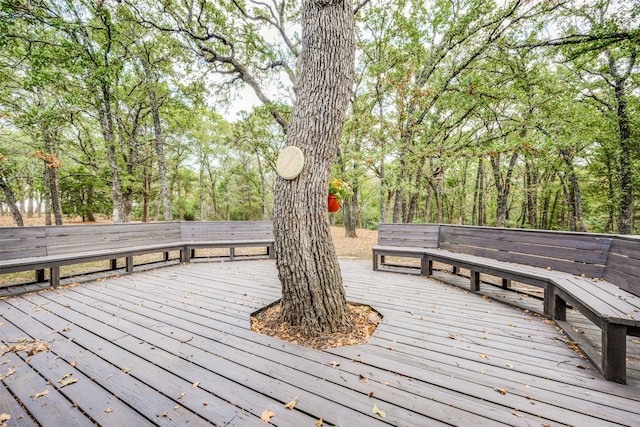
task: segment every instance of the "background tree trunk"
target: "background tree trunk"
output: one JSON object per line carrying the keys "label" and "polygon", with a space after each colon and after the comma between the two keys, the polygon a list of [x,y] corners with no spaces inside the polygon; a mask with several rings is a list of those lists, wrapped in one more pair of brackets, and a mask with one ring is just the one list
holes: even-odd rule
{"label": "background tree trunk", "polygon": [[0,186],[5,196],[8,206],[15,221],[17,226],[24,226],[22,215],[17,205],[15,197],[11,188],[6,180],[4,176],[0,175]]}
{"label": "background tree trunk", "polygon": [[299,328],[305,335],[316,335],[322,332],[333,332],[350,323],[340,268],[331,236],[327,208],[328,185],[331,167],[336,158],[353,82],[355,49],[353,5],[351,0],[304,0],[302,6],[302,49],[299,60],[301,70],[295,87],[297,99],[287,129],[285,144],[298,146],[305,155],[305,166],[300,176],[292,180],[277,179],[274,198],[274,229],[277,266],[282,288],[282,316],[284,321]]}

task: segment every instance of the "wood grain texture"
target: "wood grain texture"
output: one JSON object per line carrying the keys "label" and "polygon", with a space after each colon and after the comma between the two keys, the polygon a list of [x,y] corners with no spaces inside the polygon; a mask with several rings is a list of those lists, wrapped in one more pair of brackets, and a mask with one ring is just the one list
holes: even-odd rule
{"label": "wood grain texture", "polygon": [[[0,300],[0,337],[5,341],[30,337],[49,342],[51,350],[30,357],[35,361],[27,366],[20,355],[7,354],[21,369],[3,382],[4,396],[18,396],[28,400],[29,412],[42,426],[90,425],[92,419],[113,426],[131,414],[135,425],[201,425],[209,423],[240,426],[266,425],[258,417],[268,408],[276,414],[271,423],[282,426],[313,425],[321,416],[326,425],[409,426],[438,425],[565,425],[632,426],[640,416],[640,385],[624,386],[605,381],[562,341],[566,339],[548,322],[519,310],[458,288],[421,277],[372,271],[366,262],[341,262],[348,300],[370,304],[383,314],[383,321],[368,344],[325,351],[313,350],[251,332],[248,318],[253,311],[281,297],[274,261],[263,260],[234,263],[198,263],[164,268],[51,291]],[[70,372],[80,381],[63,388],[56,387],[59,374]],[[49,394],[33,402],[28,395],[48,388]],[[297,396],[299,401],[292,411],[283,406]],[[372,413],[373,404],[385,412],[384,419]],[[114,412],[104,412],[106,403]]]}

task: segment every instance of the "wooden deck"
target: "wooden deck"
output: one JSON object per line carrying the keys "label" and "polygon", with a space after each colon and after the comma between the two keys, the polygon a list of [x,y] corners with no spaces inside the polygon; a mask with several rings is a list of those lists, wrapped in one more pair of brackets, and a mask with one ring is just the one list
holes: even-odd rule
{"label": "wooden deck", "polygon": [[[279,285],[273,260],[226,263],[198,263],[168,267],[0,300],[0,345],[4,345],[0,362],[0,412],[12,415],[7,425],[77,426],[208,425],[265,426],[260,416],[267,409],[274,413],[271,424],[296,427],[320,425],[359,426],[516,425],[521,426],[572,425],[579,426],[640,425],[640,385],[636,377],[626,386],[605,381],[594,369],[565,343],[565,339],[550,322],[526,312],[424,277],[372,271],[369,262],[344,261],[342,265],[349,300],[373,305],[385,318],[368,344],[319,352],[250,332],[249,313],[279,298]],[[28,356],[24,351],[7,351],[9,346],[45,342],[50,348]],[[283,406],[297,397],[295,410]],[[384,417],[373,413],[374,406],[384,413]]]}

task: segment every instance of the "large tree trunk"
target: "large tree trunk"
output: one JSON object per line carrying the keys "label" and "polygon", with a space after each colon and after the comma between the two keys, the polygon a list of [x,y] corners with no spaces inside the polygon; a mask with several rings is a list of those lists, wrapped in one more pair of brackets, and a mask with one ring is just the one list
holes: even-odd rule
{"label": "large tree trunk", "polygon": [[274,218],[275,251],[279,276],[282,287],[282,315],[285,322],[299,327],[302,333],[310,336],[325,332],[333,332],[349,324],[348,309],[339,264],[331,236],[327,208],[328,185],[331,167],[336,157],[353,82],[355,49],[353,5],[351,0],[304,0],[302,6],[302,49],[299,60],[301,69],[295,88],[297,98],[287,130],[286,145],[298,146],[305,155],[305,166],[301,174],[293,180],[278,178],[275,189]]}

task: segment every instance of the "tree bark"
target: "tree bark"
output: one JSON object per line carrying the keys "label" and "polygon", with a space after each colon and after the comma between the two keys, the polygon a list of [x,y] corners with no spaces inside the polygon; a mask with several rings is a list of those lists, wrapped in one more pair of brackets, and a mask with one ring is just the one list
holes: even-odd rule
{"label": "tree bark", "polygon": [[5,195],[6,200],[8,206],[15,221],[17,226],[22,226],[24,225],[22,216],[18,207],[16,201],[15,197],[11,188],[3,175],[0,175],[0,186]]}
{"label": "tree bark", "polygon": [[161,190],[161,195],[163,206],[164,221],[173,221],[172,210],[166,168],[166,164],[164,152],[164,140],[161,123],[159,109],[155,87],[155,80],[152,75],[149,65],[145,59],[142,59],[141,62],[147,82],[147,92],[150,103],[154,126],[155,147],[156,151],[159,177]]}
{"label": "tree bark", "polygon": [[276,262],[282,287],[282,320],[299,328],[303,334],[311,336],[334,332],[349,325],[348,308],[339,265],[332,240],[327,209],[327,194],[331,167],[336,157],[353,84],[355,49],[353,8],[352,0],[305,0],[302,4],[302,49],[299,60],[301,70],[295,86],[296,100],[286,135],[286,145],[298,146],[305,154],[305,165],[300,175],[293,180],[277,179],[275,190],[274,213],[274,227]]}

